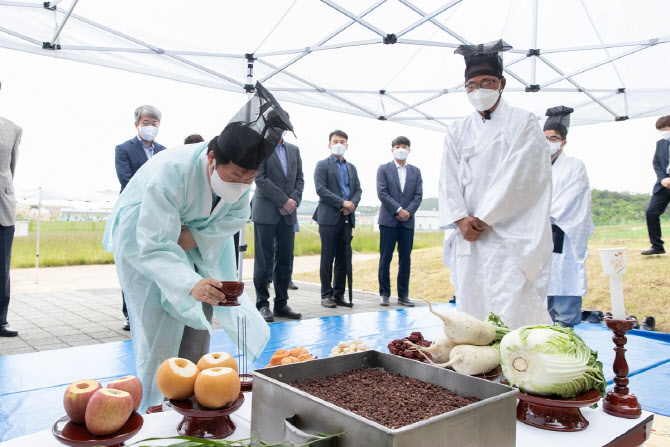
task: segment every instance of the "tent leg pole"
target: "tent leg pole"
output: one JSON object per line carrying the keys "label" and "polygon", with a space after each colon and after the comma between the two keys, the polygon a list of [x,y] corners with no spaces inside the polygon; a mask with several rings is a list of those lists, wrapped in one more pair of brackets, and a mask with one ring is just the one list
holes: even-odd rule
{"label": "tent leg pole", "polygon": [[38,281],[39,257],[40,230],[41,214],[41,186],[38,189],[38,214],[37,225],[36,248],[36,253],[35,276],[35,282],[37,285]]}
{"label": "tent leg pole", "polygon": [[[243,261],[247,246],[245,243],[245,237],[246,221],[239,233],[239,237],[238,248],[239,252],[238,259],[238,281],[243,281]],[[246,84],[245,86],[247,93],[247,98],[250,99],[253,95],[253,75],[254,61],[255,59],[253,54],[246,54],[247,62]],[[247,121],[250,120],[250,116],[247,116]]]}

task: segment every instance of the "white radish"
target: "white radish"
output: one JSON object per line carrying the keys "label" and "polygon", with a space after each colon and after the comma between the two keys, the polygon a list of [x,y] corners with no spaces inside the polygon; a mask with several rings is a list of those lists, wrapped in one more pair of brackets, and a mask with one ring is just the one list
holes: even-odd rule
{"label": "white radish", "polygon": [[456,344],[444,334],[439,334],[429,347],[424,347],[413,343],[409,341],[406,341],[407,344],[416,350],[424,354],[429,354],[435,362],[440,363],[448,362],[450,359],[450,353]]}
{"label": "white radish", "polygon": [[443,329],[446,336],[458,345],[468,345],[485,346],[491,343],[495,339],[496,335],[495,327],[491,324],[480,320],[464,312],[457,312],[451,315],[443,315],[433,310],[430,302],[424,299],[428,304],[430,312],[442,319],[444,325]]}
{"label": "white radish", "polygon": [[470,375],[478,375],[487,373],[497,367],[500,363],[500,355],[499,351],[496,347],[488,346],[458,345],[451,350],[449,362],[440,364],[434,364],[434,366],[447,367],[451,367],[458,373]]}

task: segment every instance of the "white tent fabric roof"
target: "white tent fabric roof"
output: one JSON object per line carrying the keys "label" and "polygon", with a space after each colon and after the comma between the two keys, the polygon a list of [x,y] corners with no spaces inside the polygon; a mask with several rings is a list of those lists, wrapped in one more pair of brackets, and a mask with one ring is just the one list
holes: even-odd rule
{"label": "white tent fabric roof", "polygon": [[243,2],[150,0],[140,2],[131,0],[29,2],[0,0],[0,47],[110,67],[245,94],[249,55],[253,63],[253,81],[259,80],[281,100],[378,119],[396,121],[442,131],[449,121],[472,112],[463,89],[463,58],[452,53],[460,43],[481,43],[503,38],[515,48],[504,54],[507,83],[504,96],[513,104],[543,116],[546,108],[562,104],[575,108],[572,125],[588,124],[670,114],[670,37],[668,24],[670,2],[659,0],[632,2],[625,0],[439,0],[247,0]]}

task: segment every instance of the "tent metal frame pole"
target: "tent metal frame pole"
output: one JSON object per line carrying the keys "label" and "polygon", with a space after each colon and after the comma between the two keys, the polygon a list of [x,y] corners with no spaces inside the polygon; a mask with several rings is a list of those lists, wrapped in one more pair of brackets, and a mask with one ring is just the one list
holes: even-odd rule
{"label": "tent metal frame pole", "polygon": [[189,61],[174,54],[169,51],[159,48],[121,32],[97,23],[84,17],[72,14],[72,17],[83,22],[115,35],[152,50],[157,54],[163,54],[180,62],[191,66],[225,80],[239,87],[244,87],[244,84],[236,80],[196,63]]}
{"label": "tent metal frame pole", "polygon": [[660,111],[666,109],[670,110],[670,104],[659,107],[655,107],[652,109],[648,109],[642,112],[640,112],[630,115],[629,119],[630,118],[634,118],[642,116],[651,113],[659,112]]}
{"label": "tent metal frame pole", "polygon": [[[238,281],[243,281],[243,272],[244,268],[243,263],[244,259],[244,255],[248,246],[245,242],[246,232],[247,219],[239,232],[238,247]],[[253,54],[247,54],[246,86],[245,86],[247,93],[247,100],[252,98],[254,94],[253,90],[254,68],[254,58]],[[250,121],[250,110],[248,107],[246,119]]]}
{"label": "tent metal frame pole", "polygon": [[[448,127],[448,125],[439,120],[432,116],[418,109],[416,109],[412,107],[407,103],[392,95],[387,93],[384,94],[379,96],[386,96],[399,103],[405,106],[409,106],[413,110],[414,110],[418,113],[426,117],[428,120],[437,122],[438,123],[445,127]],[[388,120],[388,115],[387,118]]]}
{"label": "tent metal frame pole", "polygon": [[[611,114],[616,118],[620,116],[614,111],[597,98],[591,93],[570,77],[564,77],[567,81],[571,83],[596,103]],[[562,70],[561,70],[541,55],[536,56],[555,71],[560,74],[563,74]]]}
{"label": "tent metal frame pole", "polygon": [[69,10],[66,14],[63,20],[57,29],[54,35],[50,41],[49,41],[52,45],[56,45],[56,41],[64,27],[71,15],[74,9],[77,5],[79,0],[74,0],[74,2],[71,6]]}
{"label": "tent metal frame pole", "polygon": [[[532,43],[533,49],[537,49],[538,23],[538,0],[534,0],[533,5],[532,31]],[[537,60],[535,55],[531,55],[531,85],[536,85],[536,66]]]}
{"label": "tent metal frame pole", "polygon": [[[332,93],[326,89],[318,86],[288,71],[284,71],[285,74],[315,89],[321,93],[324,93],[332,97],[349,105],[358,109],[375,118],[378,118],[378,114],[371,111],[364,107],[346,99],[338,95]],[[277,68],[275,65],[263,60],[259,58],[257,61],[271,68],[275,69]]]}
{"label": "tent metal frame pole", "polygon": [[432,12],[425,15],[419,20],[400,31],[395,34],[398,38],[416,28],[426,22],[434,18],[455,5],[459,4],[463,0],[452,0],[450,3],[446,3],[441,7]]}
{"label": "tent metal frame pole", "polygon": [[282,50],[256,54],[256,57],[265,57],[285,55],[300,53],[300,57],[313,52],[336,49],[356,46],[375,45],[380,43],[378,39],[369,39],[365,40],[346,42],[336,44],[315,46],[298,49]]}
{"label": "tent metal frame pole", "polygon": [[[262,78],[260,82],[262,83],[269,79],[298,61],[311,52],[317,49],[323,49],[323,45],[331,39],[335,37],[355,23],[357,22],[353,18],[350,22],[342,26],[327,36],[323,38],[316,44],[311,47],[304,49],[302,53],[269,74]],[[376,3],[364,11],[360,16],[363,17],[385,3],[388,0],[381,0]],[[262,55],[258,55],[260,58]]]}
{"label": "tent metal frame pole", "polygon": [[[639,51],[649,48],[649,46],[639,46],[630,50],[615,56],[609,57],[603,60],[598,62],[574,71],[568,74],[564,74],[560,77],[549,81],[541,86],[541,89],[545,87],[580,74],[611,62],[618,59],[622,58]],[[551,64],[544,58],[537,56],[546,63]]]}
{"label": "tent metal frame pole", "polygon": [[576,51],[581,51],[596,50],[622,47],[639,46],[654,46],[656,45],[670,42],[670,36],[663,36],[663,37],[640,41],[635,41],[611,43],[596,45],[590,45],[571,47],[548,49],[543,49],[542,54],[556,53],[560,53]]}
{"label": "tent metal frame pole", "polygon": [[368,22],[358,15],[349,11],[331,0],[321,0],[322,2],[346,16],[354,20],[361,25],[366,28],[384,38],[388,35],[384,32],[370,23]]}
{"label": "tent metal frame pole", "polygon": [[37,226],[36,245],[35,278],[35,282],[37,285],[38,281],[39,257],[40,241],[40,234],[41,212],[41,196],[42,188],[40,185],[38,188],[38,213]]}
{"label": "tent metal frame pole", "polygon": [[42,42],[25,35],[16,32],[3,27],[0,27],[0,32],[2,32],[34,44],[40,47],[41,49],[42,45]]}
{"label": "tent metal frame pole", "polygon": [[[449,28],[433,18],[429,20],[429,21],[436,26],[445,32],[458,40],[464,44],[471,44],[468,40],[454,32]],[[420,15],[425,16],[428,15],[419,8],[407,0],[397,0],[401,3]],[[528,87],[531,85],[525,81],[518,75],[507,68],[504,68],[505,73],[509,74],[513,78],[524,85],[524,86]]]}
{"label": "tent metal frame pole", "polygon": [[418,106],[427,102],[431,101],[448,93],[448,90],[443,90],[443,91],[415,103],[402,108],[395,111],[391,113],[386,116],[387,119],[410,109],[414,109]]}

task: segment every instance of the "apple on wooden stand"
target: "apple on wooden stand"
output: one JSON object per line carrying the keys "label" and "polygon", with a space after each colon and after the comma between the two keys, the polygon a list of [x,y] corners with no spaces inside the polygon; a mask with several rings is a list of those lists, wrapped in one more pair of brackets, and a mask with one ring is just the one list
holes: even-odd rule
{"label": "apple on wooden stand", "polygon": [[66,390],[64,394],[63,403],[64,408],[67,414],[73,422],[83,424],[85,421],[85,416],[87,405],[95,392],[102,388],[101,384],[95,380],[89,379],[82,380],[79,380],[71,384]]}
{"label": "apple on wooden stand", "polygon": [[110,382],[107,386],[108,389],[115,389],[125,391],[129,393],[132,396],[134,404],[133,407],[133,411],[137,411],[141,403],[143,395],[143,391],[141,382],[136,376],[131,375],[125,376]]}
{"label": "apple on wooden stand", "polygon": [[127,392],[121,390],[105,388],[100,388],[90,399],[86,408],[85,419],[86,427],[90,433],[99,436],[109,435],[119,430],[128,420],[133,410],[133,397]]}

